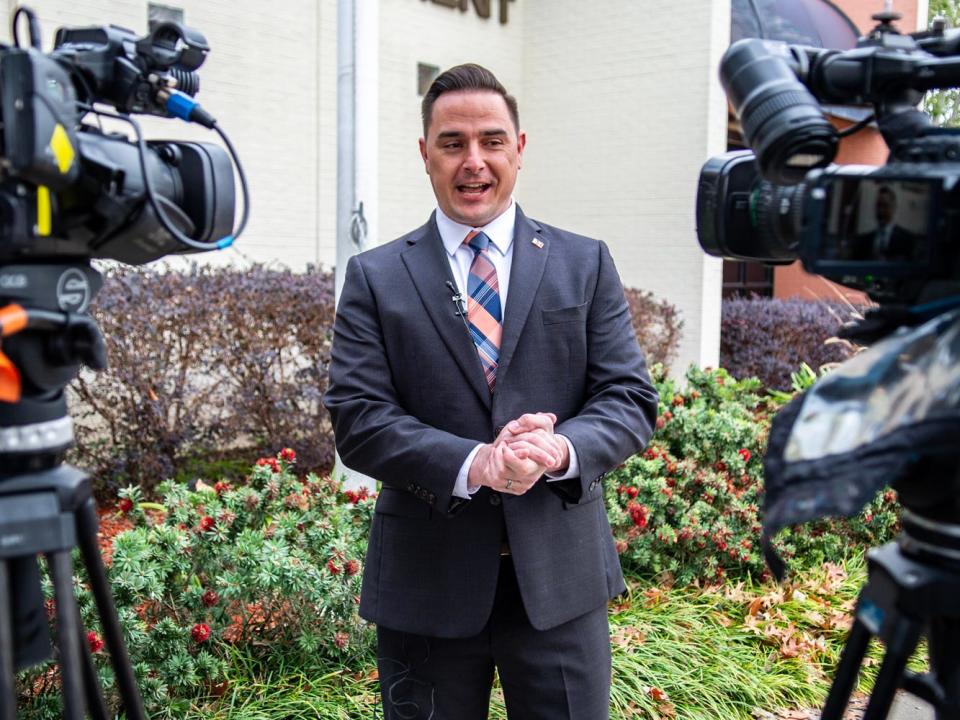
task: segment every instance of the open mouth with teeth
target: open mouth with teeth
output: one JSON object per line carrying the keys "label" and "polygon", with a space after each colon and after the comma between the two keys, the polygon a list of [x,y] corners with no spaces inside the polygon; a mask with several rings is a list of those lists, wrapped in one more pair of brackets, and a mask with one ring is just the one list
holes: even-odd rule
{"label": "open mouth with teeth", "polygon": [[491,183],[467,183],[457,185],[458,192],[465,195],[481,195],[493,186]]}

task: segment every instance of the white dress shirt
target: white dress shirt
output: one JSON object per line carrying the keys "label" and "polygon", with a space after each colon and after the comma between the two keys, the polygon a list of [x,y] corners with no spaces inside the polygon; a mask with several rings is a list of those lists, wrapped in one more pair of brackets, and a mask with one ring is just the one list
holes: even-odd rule
{"label": "white dress shirt", "polygon": [[[471,230],[481,230],[491,239],[487,255],[497,272],[502,319],[505,314],[513,255],[513,242],[516,213],[516,203],[512,201],[507,210],[483,227],[475,228],[461,224],[451,219],[438,207],[436,211],[436,222],[459,293],[465,297],[468,295],[468,284],[469,270],[474,258],[474,251],[462,242]],[[477,453],[483,444],[479,443],[466,458],[458,474],[453,492],[455,497],[468,498],[480,488],[468,488],[468,476],[470,467]],[[548,482],[579,477],[579,462],[574,448],[567,437],[559,435],[567,444],[569,452],[569,464],[567,470],[561,473],[547,473]]]}

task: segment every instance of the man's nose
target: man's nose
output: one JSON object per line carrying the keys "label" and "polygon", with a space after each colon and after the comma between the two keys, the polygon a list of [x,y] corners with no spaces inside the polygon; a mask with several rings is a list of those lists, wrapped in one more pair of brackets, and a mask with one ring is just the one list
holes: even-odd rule
{"label": "man's nose", "polygon": [[475,173],[481,171],[485,165],[482,149],[479,143],[469,143],[466,156],[464,160],[464,169],[470,172]]}

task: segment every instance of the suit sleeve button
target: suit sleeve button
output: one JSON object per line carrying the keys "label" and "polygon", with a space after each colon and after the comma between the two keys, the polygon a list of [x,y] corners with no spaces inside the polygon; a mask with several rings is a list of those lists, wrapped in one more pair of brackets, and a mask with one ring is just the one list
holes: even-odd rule
{"label": "suit sleeve button", "polygon": [[494,506],[499,506],[502,501],[500,494],[496,492],[491,492],[489,499],[490,504]]}

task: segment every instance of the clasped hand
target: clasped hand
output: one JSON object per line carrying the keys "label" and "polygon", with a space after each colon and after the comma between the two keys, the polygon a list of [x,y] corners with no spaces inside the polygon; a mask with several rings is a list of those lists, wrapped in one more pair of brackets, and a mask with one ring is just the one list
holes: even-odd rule
{"label": "clasped hand", "polygon": [[468,480],[469,487],[486,486],[498,491],[521,496],[530,489],[544,473],[563,471],[569,466],[569,449],[565,441],[553,432],[557,417],[551,413],[528,413],[508,423],[502,430],[493,443],[482,446],[474,458],[469,471]]}

